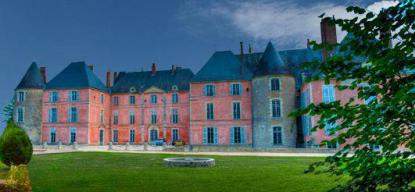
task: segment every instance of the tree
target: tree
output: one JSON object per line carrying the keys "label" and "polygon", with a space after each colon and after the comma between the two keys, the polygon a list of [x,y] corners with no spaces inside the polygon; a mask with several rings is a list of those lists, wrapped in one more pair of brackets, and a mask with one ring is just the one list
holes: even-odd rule
{"label": "tree", "polygon": [[1,114],[2,120],[3,122],[7,122],[8,120],[13,119],[14,111],[14,99],[12,99],[6,106],[5,105]]}
{"label": "tree", "polygon": [[25,131],[16,125],[13,120],[8,120],[7,126],[3,132],[0,138],[0,160],[5,164],[9,166],[11,165],[15,165],[28,164],[31,159],[33,150],[31,141]]}
{"label": "tree", "polygon": [[[415,121],[415,75],[409,71],[415,70],[415,32],[415,2],[411,0],[402,0],[398,5],[383,10],[377,14],[358,7],[348,7],[347,11],[357,15],[351,19],[340,19],[333,17],[320,16],[332,25],[336,25],[349,34],[343,42],[334,46],[325,44],[312,43],[313,48],[330,50],[334,53],[322,62],[311,62],[306,64],[306,68],[317,72],[308,79],[308,81],[323,79],[327,83],[331,80],[343,81],[348,80],[349,84],[335,86],[340,90],[357,90],[357,96],[344,103],[337,101],[329,103],[312,104],[297,111],[295,115],[308,114],[314,116],[320,116],[320,121],[312,130],[323,129],[326,123],[336,123],[330,134],[336,135],[334,139],[323,142],[323,145],[337,143],[344,146],[335,155],[328,157],[323,161],[310,165],[308,171],[329,173],[340,176],[345,175],[351,178],[345,183],[339,185],[332,190],[347,191],[408,191],[415,190],[410,184],[415,181],[415,162],[412,158],[415,150],[415,133],[412,125]],[[375,150],[373,146],[380,146],[382,150]],[[391,41],[396,44],[391,46]]]}

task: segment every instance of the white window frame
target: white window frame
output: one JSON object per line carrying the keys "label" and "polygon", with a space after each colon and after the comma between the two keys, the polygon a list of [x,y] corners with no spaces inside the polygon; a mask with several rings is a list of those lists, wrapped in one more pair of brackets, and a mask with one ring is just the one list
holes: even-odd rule
{"label": "white window frame", "polygon": [[114,111],[113,114],[113,123],[114,125],[118,125],[119,123],[119,115],[118,111]]}
{"label": "white window frame", "polygon": [[[53,143],[52,144],[56,143],[57,137],[57,129],[53,127],[51,128],[49,128],[49,143]],[[54,132],[55,136],[55,140],[56,141],[52,142],[52,132]]]}
{"label": "white window frame", "polygon": [[[73,143],[77,142],[77,128],[75,127],[70,127],[69,130],[69,143]],[[75,131],[74,132],[75,134],[74,141],[72,141],[72,135],[74,129]]]}
{"label": "white window frame", "polygon": [[[58,109],[55,107],[51,107],[53,108],[49,108],[48,113],[48,122],[51,123],[57,123],[58,121]],[[56,121],[54,121],[54,117],[52,112],[53,110],[54,108],[56,111]]]}
{"label": "white window frame", "polygon": [[129,114],[129,123],[130,125],[134,125],[135,123],[135,111],[130,111]]}
{"label": "white window frame", "polygon": [[[335,86],[333,84],[330,84],[326,85],[322,85],[322,102],[327,103],[328,103],[332,102],[336,100],[336,93]],[[332,91],[332,95],[327,95],[327,99],[329,100],[324,100],[326,99],[325,92],[326,89],[329,89],[329,87]]]}
{"label": "white window frame", "polygon": [[[158,115],[156,110],[152,110],[151,113],[151,124],[154,124],[152,125],[157,124],[157,122],[158,118],[157,120],[158,116],[157,118]],[[154,118],[155,121],[153,121],[153,117],[155,117],[155,120]]]}
{"label": "white window frame", "polygon": [[[272,125],[272,144],[275,146],[279,146],[284,145],[284,129],[283,127],[278,125],[274,125],[273,127]],[[274,128],[281,128],[281,143],[275,143],[274,134]]]}
{"label": "white window frame", "polygon": [[135,144],[135,139],[136,135],[135,130],[134,128],[130,128],[129,133],[129,143],[133,144],[134,142]]}
{"label": "white window frame", "polygon": [[157,104],[157,99],[158,101],[157,95],[152,94],[154,95],[150,95],[150,103],[154,105]]}
{"label": "white window frame", "polygon": [[[232,120],[241,120],[242,110],[241,102],[239,101],[232,101]],[[235,103],[239,103],[239,118],[235,118],[235,110],[234,105]]]}
{"label": "white window frame", "polygon": [[119,96],[113,96],[112,99],[112,104],[115,105],[119,105]]}
{"label": "white window frame", "polygon": [[100,103],[103,104],[104,104],[105,100],[105,98],[104,94],[101,93],[100,98]]}
{"label": "white window frame", "polygon": [[57,91],[50,91],[49,94],[49,102],[54,103],[59,101],[59,92]]}
{"label": "white window frame", "polygon": [[[215,110],[214,104],[213,102],[207,102],[205,105],[206,120],[213,120],[215,119],[214,108]],[[212,106],[212,118],[209,118],[209,115],[208,106],[210,103]]]}
{"label": "white window frame", "polygon": [[175,109],[172,109],[172,113],[171,120],[172,123],[175,124],[179,123],[179,112],[177,108],[173,108]]}
{"label": "white window frame", "polygon": [[80,101],[80,92],[76,90],[70,90],[68,96],[69,94],[69,98],[68,98],[70,102],[73,102]]}
{"label": "white window frame", "polygon": [[[16,112],[16,122],[19,123],[24,123],[25,109],[24,107],[17,107]],[[21,118],[20,120],[19,112],[21,109]]]}
{"label": "white window frame", "polygon": [[[180,140],[180,136],[179,129],[177,128],[172,128],[172,134],[171,132],[172,138],[172,142],[174,142],[178,140]],[[174,131],[177,131],[177,138],[175,141],[174,136]]]}
{"label": "white window frame", "polygon": [[[281,98],[280,97],[278,98],[274,98],[270,99],[270,114],[271,118],[279,118],[283,117],[283,102]],[[274,117],[273,114],[273,101],[275,100],[279,101],[280,107],[279,105],[280,109],[280,116],[278,116],[278,110],[278,106],[276,106],[276,114],[277,116]]]}
{"label": "white window frame", "polygon": [[26,99],[26,94],[28,94],[24,91],[17,91],[17,101],[20,102],[24,102]]}
{"label": "white window frame", "polygon": [[[241,96],[242,94],[242,84],[238,82],[236,83],[231,83],[230,86],[230,95],[235,96]],[[235,89],[234,85],[238,85],[238,94],[235,94]]]}
{"label": "white window frame", "polygon": [[179,101],[179,95],[177,93],[173,93],[172,96],[172,104],[177,104]]}
{"label": "white window frame", "polygon": [[[277,77],[272,77],[274,78],[270,78],[269,83],[269,90],[273,92],[276,91],[280,91],[281,89],[281,79]],[[278,89],[277,90],[273,90],[272,83],[273,80],[278,80]]]}
{"label": "white window frame", "polygon": [[[216,96],[216,85],[211,83],[209,84],[205,84],[203,87],[203,95],[208,97],[212,97]],[[210,86],[213,88],[211,90],[212,92],[211,96],[210,94],[207,93],[209,93],[207,87],[211,87]]]}
{"label": "white window frame", "polygon": [[[117,129],[113,129],[112,134],[112,141],[115,145],[116,144],[119,142],[119,130]],[[115,141],[115,137],[116,138],[117,141]],[[117,132],[117,134],[114,133]],[[116,135],[117,137],[114,136]]]}

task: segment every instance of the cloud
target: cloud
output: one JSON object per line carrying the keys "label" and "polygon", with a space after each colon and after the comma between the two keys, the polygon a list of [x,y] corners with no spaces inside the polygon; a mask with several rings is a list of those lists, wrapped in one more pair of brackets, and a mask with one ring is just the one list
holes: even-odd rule
{"label": "cloud", "polygon": [[[244,36],[248,37],[261,44],[266,41],[273,41],[276,46],[281,49],[296,48],[301,48],[306,46],[306,39],[320,40],[320,18],[317,17],[323,13],[327,15],[334,15],[339,18],[349,18],[353,16],[345,11],[347,5],[336,4],[328,2],[321,2],[310,4],[306,6],[292,1],[268,1],[264,0],[250,1],[227,0],[218,2],[199,4],[191,4],[187,9],[189,13],[193,13],[192,18],[201,21],[197,24],[204,26],[209,26],[214,28],[214,32],[222,31],[226,35],[238,34],[240,33]],[[368,6],[369,10],[377,12],[381,10],[381,8],[395,5],[396,1],[380,1]],[[338,30],[338,39],[342,39],[345,33]],[[181,16],[188,16],[187,13]]]}

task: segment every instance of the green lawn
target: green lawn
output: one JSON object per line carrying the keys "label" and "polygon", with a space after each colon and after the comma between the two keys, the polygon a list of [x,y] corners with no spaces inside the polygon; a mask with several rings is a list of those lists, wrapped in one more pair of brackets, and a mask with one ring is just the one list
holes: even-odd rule
{"label": "green lawn", "polygon": [[168,168],[163,166],[162,159],[174,155],[152,154],[106,153],[102,152],[87,153],[80,152],[78,153],[71,153],[34,156],[29,166],[34,191],[118,191],[149,191],[153,192],[162,191],[193,192],[210,191],[234,191],[238,192],[245,191],[282,191],[286,192],[293,191],[325,191],[335,184],[335,178],[325,175],[304,174],[304,170],[311,163],[321,159],[317,158],[293,157],[233,157],[213,156],[216,160],[216,168]]}

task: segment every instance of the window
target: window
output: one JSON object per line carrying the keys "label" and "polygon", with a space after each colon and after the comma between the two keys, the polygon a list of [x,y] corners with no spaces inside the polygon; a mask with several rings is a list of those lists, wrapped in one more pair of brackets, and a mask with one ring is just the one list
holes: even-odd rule
{"label": "window", "polygon": [[59,92],[54,91],[50,91],[52,92],[49,92],[49,102],[57,102],[59,99]]}
{"label": "window", "polygon": [[17,94],[17,98],[18,102],[22,102],[25,101],[26,93],[23,91],[18,91]]}
{"label": "window", "polygon": [[332,85],[323,85],[322,90],[323,88],[323,97],[322,99],[324,103],[329,103],[335,101],[335,93],[334,86]]}
{"label": "window", "polygon": [[104,104],[104,94],[101,94],[100,97],[100,103],[103,104]]}
{"label": "window", "polygon": [[151,95],[151,104],[157,104],[157,95]]}
{"label": "window", "polygon": [[172,129],[172,142],[174,142],[178,140],[179,140],[179,130],[177,129]]}
{"label": "window", "polygon": [[282,128],[280,127],[273,127],[273,144],[276,145],[282,145],[283,141],[282,140]]}
{"label": "window", "polygon": [[78,109],[76,107],[73,107],[69,108],[69,110],[68,121],[72,123],[78,122]]}
{"label": "window", "polygon": [[208,103],[207,102],[206,107],[207,120],[213,120],[214,118],[214,104],[212,103]]}
{"label": "window", "polygon": [[172,94],[172,102],[173,104],[177,104],[178,102],[178,95],[179,94],[176,93]]}
{"label": "window", "polygon": [[100,123],[103,124],[104,124],[104,110],[101,110],[100,113]]}
{"label": "window", "polygon": [[69,94],[68,98],[69,96],[69,101],[79,101],[80,97],[79,99],[79,91],[71,91],[70,90]]}
{"label": "window", "polygon": [[114,129],[116,130],[113,130],[113,141],[114,143],[118,143],[118,130]]}
{"label": "window", "polygon": [[279,99],[272,99],[271,104],[271,113],[273,118],[281,117],[281,103]]}
{"label": "window", "polygon": [[333,134],[333,129],[335,129],[336,125],[336,123],[331,123],[325,122],[325,132],[326,136],[329,136],[335,134],[334,132]]}
{"label": "window", "polygon": [[178,110],[176,109],[172,109],[172,123],[177,124],[178,122]]}
{"label": "window", "polygon": [[135,123],[135,115],[134,111],[130,111],[129,119],[130,125],[136,124]]}
{"label": "window", "polygon": [[240,102],[233,102],[233,119],[236,120],[240,120],[241,113],[240,108]]}
{"label": "window", "polygon": [[272,78],[270,81],[270,87],[271,91],[279,91],[280,89],[280,82],[278,78]]}
{"label": "window", "polygon": [[24,108],[20,107],[18,107],[17,110],[17,122],[19,123],[23,123],[24,121]]}
{"label": "window", "polygon": [[209,128],[204,128],[203,131],[203,143],[206,144],[217,144],[218,142],[218,135],[217,128],[207,127]]}
{"label": "window", "polygon": [[118,96],[114,96],[113,99],[113,103],[114,105],[118,105],[119,103],[119,97]]}
{"label": "window", "polygon": [[129,138],[130,143],[134,143],[135,141],[135,130],[134,129],[130,129]]}
{"label": "window", "polygon": [[129,104],[131,105],[135,105],[136,103],[135,96],[131,95],[129,98]]}
{"label": "window", "polygon": [[230,85],[230,94],[235,96],[240,95],[241,95],[242,91],[242,90],[241,86],[242,87],[240,83],[233,83],[231,84]]}
{"label": "window", "polygon": [[337,149],[338,145],[337,143],[329,142],[327,144],[327,148],[330,149]]}
{"label": "window", "polygon": [[48,122],[51,123],[57,123],[58,119],[57,108],[50,108],[49,111],[49,115]]}
{"label": "window", "polygon": [[153,141],[158,139],[158,131],[155,129],[151,129],[150,132],[150,141]]}
{"label": "window", "polygon": [[101,128],[99,131],[99,140],[101,145],[105,144],[104,143],[104,129]]}
{"label": "window", "polygon": [[156,124],[157,122],[157,111],[153,110],[151,113],[151,122],[152,124]]}
{"label": "window", "polygon": [[119,117],[118,112],[114,112],[113,115],[113,124],[116,125],[118,124]]}
{"label": "window", "polygon": [[56,128],[50,128],[50,133],[49,142],[52,143],[56,143]]}
{"label": "window", "polygon": [[215,96],[215,85],[210,84],[208,85],[204,85],[204,95],[207,96]]}
{"label": "window", "polygon": [[75,143],[76,142],[77,134],[77,129],[75,128],[70,128],[70,143]]}
{"label": "window", "polygon": [[244,142],[244,128],[238,127],[234,127],[230,129],[230,143],[233,144],[243,144]]}

